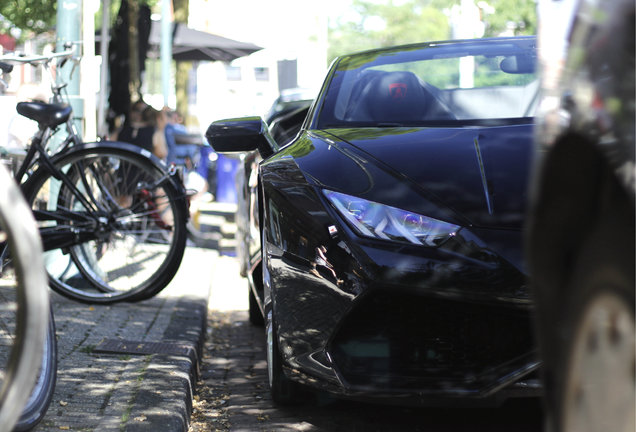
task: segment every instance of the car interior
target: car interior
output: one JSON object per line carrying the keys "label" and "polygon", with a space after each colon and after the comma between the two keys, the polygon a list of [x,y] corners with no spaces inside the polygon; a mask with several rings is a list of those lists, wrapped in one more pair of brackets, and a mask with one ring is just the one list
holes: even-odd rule
{"label": "car interior", "polygon": [[441,89],[419,79],[413,72],[405,71],[388,72],[375,70],[367,70],[362,73],[351,89],[342,120],[349,122],[375,123],[380,125],[393,123],[398,124],[422,121],[498,119],[509,118],[528,118],[534,115],[538,100],[538,78],[525,85],[507,85],[482,87]]}
{"label": "car interior", "polygon": [[426,120],[450,120],[455,118],[448,108],[429,91],[412,72],[405,71],[389,72],[377,71],[373,70],[362,75],[363,79],[359,80],[353,88],[345,116],[345,120],[382,123],[399,123]]}

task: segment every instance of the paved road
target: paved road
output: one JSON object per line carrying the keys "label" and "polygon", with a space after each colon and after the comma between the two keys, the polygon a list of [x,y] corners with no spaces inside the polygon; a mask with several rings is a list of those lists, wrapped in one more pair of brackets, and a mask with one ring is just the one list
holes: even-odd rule
{"label": "paved road", "polygon": [[246,281],[238,276],[238,266],[235,258],[219,256],[214,265],[209,305],[208,334],[204,351],[201,378],[197,388],[190,432],[215,431],[320,431],[339,432],[372,431],[487,432],[537,432],[541,430],[542,417],[537,401],[516,401],[497,409],[408,409],[364,404],[347,401],[334,401],[324,397],[319,397],[302,406],[284,409],[275,407],[269,396],[266,371],[264,329],[248,324]]}

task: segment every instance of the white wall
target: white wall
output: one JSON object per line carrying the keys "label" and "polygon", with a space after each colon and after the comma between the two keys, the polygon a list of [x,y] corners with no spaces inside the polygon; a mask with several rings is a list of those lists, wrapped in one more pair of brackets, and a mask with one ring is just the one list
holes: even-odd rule
{"label": "white wall", "polygon": [[[210,121],[222,118],[264,114],[278,95],[278,80],[277,61],[282,60],[298,60],[298,86],[318,90],[327,71],[327,8],[313,1],[305,0],[271,0],[266,2],[257,0],[190,0],[190,27],[238,40],[261,45],[264,49],[249,56],[235,60],[230,65],[242,68],[242,81],[230,81],[226,79],[225,64],[218,62],[200,64],[198,70],[198,87],[197,106],[192,110],[200,119],[201,128],[205,128]],[[253,71],[257,67],[269,68],[269,81],[256,81]]]}

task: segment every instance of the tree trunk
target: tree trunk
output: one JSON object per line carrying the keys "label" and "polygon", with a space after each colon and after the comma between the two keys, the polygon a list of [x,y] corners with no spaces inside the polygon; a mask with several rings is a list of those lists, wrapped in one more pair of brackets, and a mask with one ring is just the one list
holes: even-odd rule
{"label": "tree trunk", "polygon": [[[190,125],[192,120],[189,115],[188,86],[189,74],[192,67],[192,62],[180,61],[176,65],[175,89],[177,110],[181,113],[187,125]],[[179,22],[187,25],[189,13],[189,0],[173,0],[175,22]]]}
{"label": "tree trunk", "polygon": [[130,1],[128,4],[128,16],[129,30],[128,34],[129,48],[129,57],[130,79],[129,85],[131,101],[135,101],[141,98],[140,86],[141,88],[140,77],[138,34],[137,25],[139,13],[139,5],[137,1]]}

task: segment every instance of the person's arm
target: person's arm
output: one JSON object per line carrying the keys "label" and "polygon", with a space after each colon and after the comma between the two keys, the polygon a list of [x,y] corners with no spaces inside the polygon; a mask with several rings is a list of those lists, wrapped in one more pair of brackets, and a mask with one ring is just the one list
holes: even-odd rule
{"label": "person's arm", "polygon": [[153,135],[153,153],[158,157],[163,160],[167,159],[168,151],[164,131],[161,129],[156,129]]}
{"label": "person's arm", "polygon": [[166,116],[164,112],[160,112],[157,117],[157,123],[153,137],[153,153],[158,157],[163,160],[167,159],[168,151],[168,147],[166,141],[165,129],[167,121],[166,120]]}

